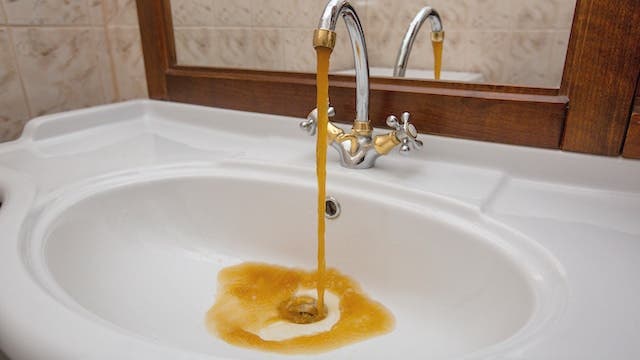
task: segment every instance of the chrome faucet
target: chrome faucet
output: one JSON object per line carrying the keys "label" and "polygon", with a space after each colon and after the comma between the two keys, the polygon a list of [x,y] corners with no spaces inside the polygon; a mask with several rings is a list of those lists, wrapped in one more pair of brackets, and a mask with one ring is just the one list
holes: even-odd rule
{"label": "chrome faucet", "polygon": [[395,63],[393,75],[395,77],[404,77],[408,63],[410,54],[415,40],[422,25],[427,19],[431,22],[431,40],[434,42],[442,42],[444,39],[444,32],[442,22],[439,13],[434,9],[428,6],[426,6],[419,11],[411,22],[403,38]]}
{"label": "chrome faucet", "polygon": [[[373,129],[368,118],[369,98],[369,74],[368,57],[363,29],[356,11],[348,0],[330,0],[326,5],[320,19],[318,27],[314,33],[313,44],[314,48],[323,47],[333,50],[336,40],[335,28],[341,15],[345,21],[354,55],[356,76],[356,116],[350,133],[346,133],[330,121],[328,125],[328,142],[340,155],[341,164],[346,167],[360,169],[373,167],[377,158],[382,155],[388,154],[396,145],[400,145],[400,151],[404,154],[414,149],[422,148],[422,142],[416,138],[417,134],[415,126],[409,122],[409,113],[403,113],[400,122],[394,115],[387,117],[387,124],[395,130],[385,135],[377,135],[373,138]],[[300,127],[311,135],[316,135],[317,119],[317,109],[313,109],[308,115],[306,120],[300,123]],[[335,113],[334,107],[329,107],[329,116],[333,117]]]}

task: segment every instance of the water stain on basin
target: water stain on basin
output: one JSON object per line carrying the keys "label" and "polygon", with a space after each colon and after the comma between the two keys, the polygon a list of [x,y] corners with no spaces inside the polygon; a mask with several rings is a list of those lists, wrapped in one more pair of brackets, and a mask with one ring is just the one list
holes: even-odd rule
{"label": "water stain on basin", "polygon": [[[210,330],[229,343],[239,346],[284,353],[316,353],[330,350],[391,331],[394,323],[393,315],[382,305],[368,298],[356,282],[334,269],[328,269],[325,275],[325,284],[327,292],[335,294],[339,300],[339,308],[329,307],[328,312],[338,312],[338,320],[327,329],[319,322],[308,324],[292,324],[279,312],[279,305],[293,297],[299,289],[315,289],[317,281],[317,273],[273,265],[254,263],[246,263],[223,269],[218,276],[219,291],[216,303],[207,313],[207,325]],[[292,326],[281,324],[279,332],[288,332],[281,341],[262,339],[260,331],[274,324],[289,322]],[[317,331],[299,337],[299,331],[318,323]]]}

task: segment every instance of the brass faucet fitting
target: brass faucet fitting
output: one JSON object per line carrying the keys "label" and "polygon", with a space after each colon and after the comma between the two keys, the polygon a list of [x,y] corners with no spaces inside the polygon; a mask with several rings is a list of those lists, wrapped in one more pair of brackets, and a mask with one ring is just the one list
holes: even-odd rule
{"label": "brass faucet fitting", "polygon": [[442,31],[432,32],[431,33],[431,38],[432,42],[443,42],[445,37],[445,33],[443,29]]}
{"label": "brass faucet fitting", "polygon": [[364,136],[369,136],[371,135],[373,130],[371,124],[367,121],[359,121],[355,120],[352,127],[352,132],[357,135]]}
{"label": "brass faucet fitting", "polygon": [[323,29],[316,29],[314,31],[313,44],[313,48],[322,47],[328,48],[333,50],[335,46],[336,42],[336,34],[334,31]]}

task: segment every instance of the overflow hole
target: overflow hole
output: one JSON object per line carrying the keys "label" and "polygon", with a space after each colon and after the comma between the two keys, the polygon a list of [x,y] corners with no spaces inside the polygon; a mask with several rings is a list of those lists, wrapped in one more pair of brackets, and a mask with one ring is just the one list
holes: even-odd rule
{"label": "overflow hole", "polygon": [[340,216],[341,211],[341,207],[338,201],[334,198],[330,196],[327,196],[325,202],[325,217],[328,219],[335,219]]}

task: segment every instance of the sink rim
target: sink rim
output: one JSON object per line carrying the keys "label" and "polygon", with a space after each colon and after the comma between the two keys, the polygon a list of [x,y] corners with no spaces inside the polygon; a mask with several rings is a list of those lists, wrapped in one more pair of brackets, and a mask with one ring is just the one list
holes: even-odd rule
{"label": "sink rim", "polygon": [[[463,221],[475,229],[483,230],[478,237],[490,243],[493,248],[502,252],[522,274],[534,296],[533,311],[528,320],[516,333],[504,340],[457,358],[464,359],[480,358],[492,354],[506,353],[531,341],[551,324],[563,311],[566,305],[568,286],[563,268],[553,255],[535,241],[483,214],[481,210],[454,199],[430,193],[423,193],[381,181],[357,179],[349,173],[331,174],[329,186],[340,187],[354,191],[360,196],[376,192],[371,190],[354,189],[352,184],[366,182],[368,189],[375,188],[386,190],[373,201],[385,202],[383,198],[394,199],[396,203],[400,201],[406,206],[430,209],[435,217],[450,224],[452,218]],[[255,179],[255,175],[259,174],[261,179],[280,182],[285,181],[302,186],[310,186],[312,171],[307,168],[233,160],[215,164],[195,163],[170,166],[155,166],[111,173],[66,186],[46,196],[30,213],[25,224],[32,224],[31,230],[22,233],[19,242],[22,252],[23,265],[40,287],[59,304],[88,321],[103,325],[122,335],[135,337],[142,341],[174,349],[182,353],[192,353],[188,350],[156,342],[148,337],[117,325],[85,308],[61,287],[49,269],[44,252],[47,232],[55,220],[71,206],[94,195],[128,185],[139,185],[147,182],[206,177],[222,177]]]}

